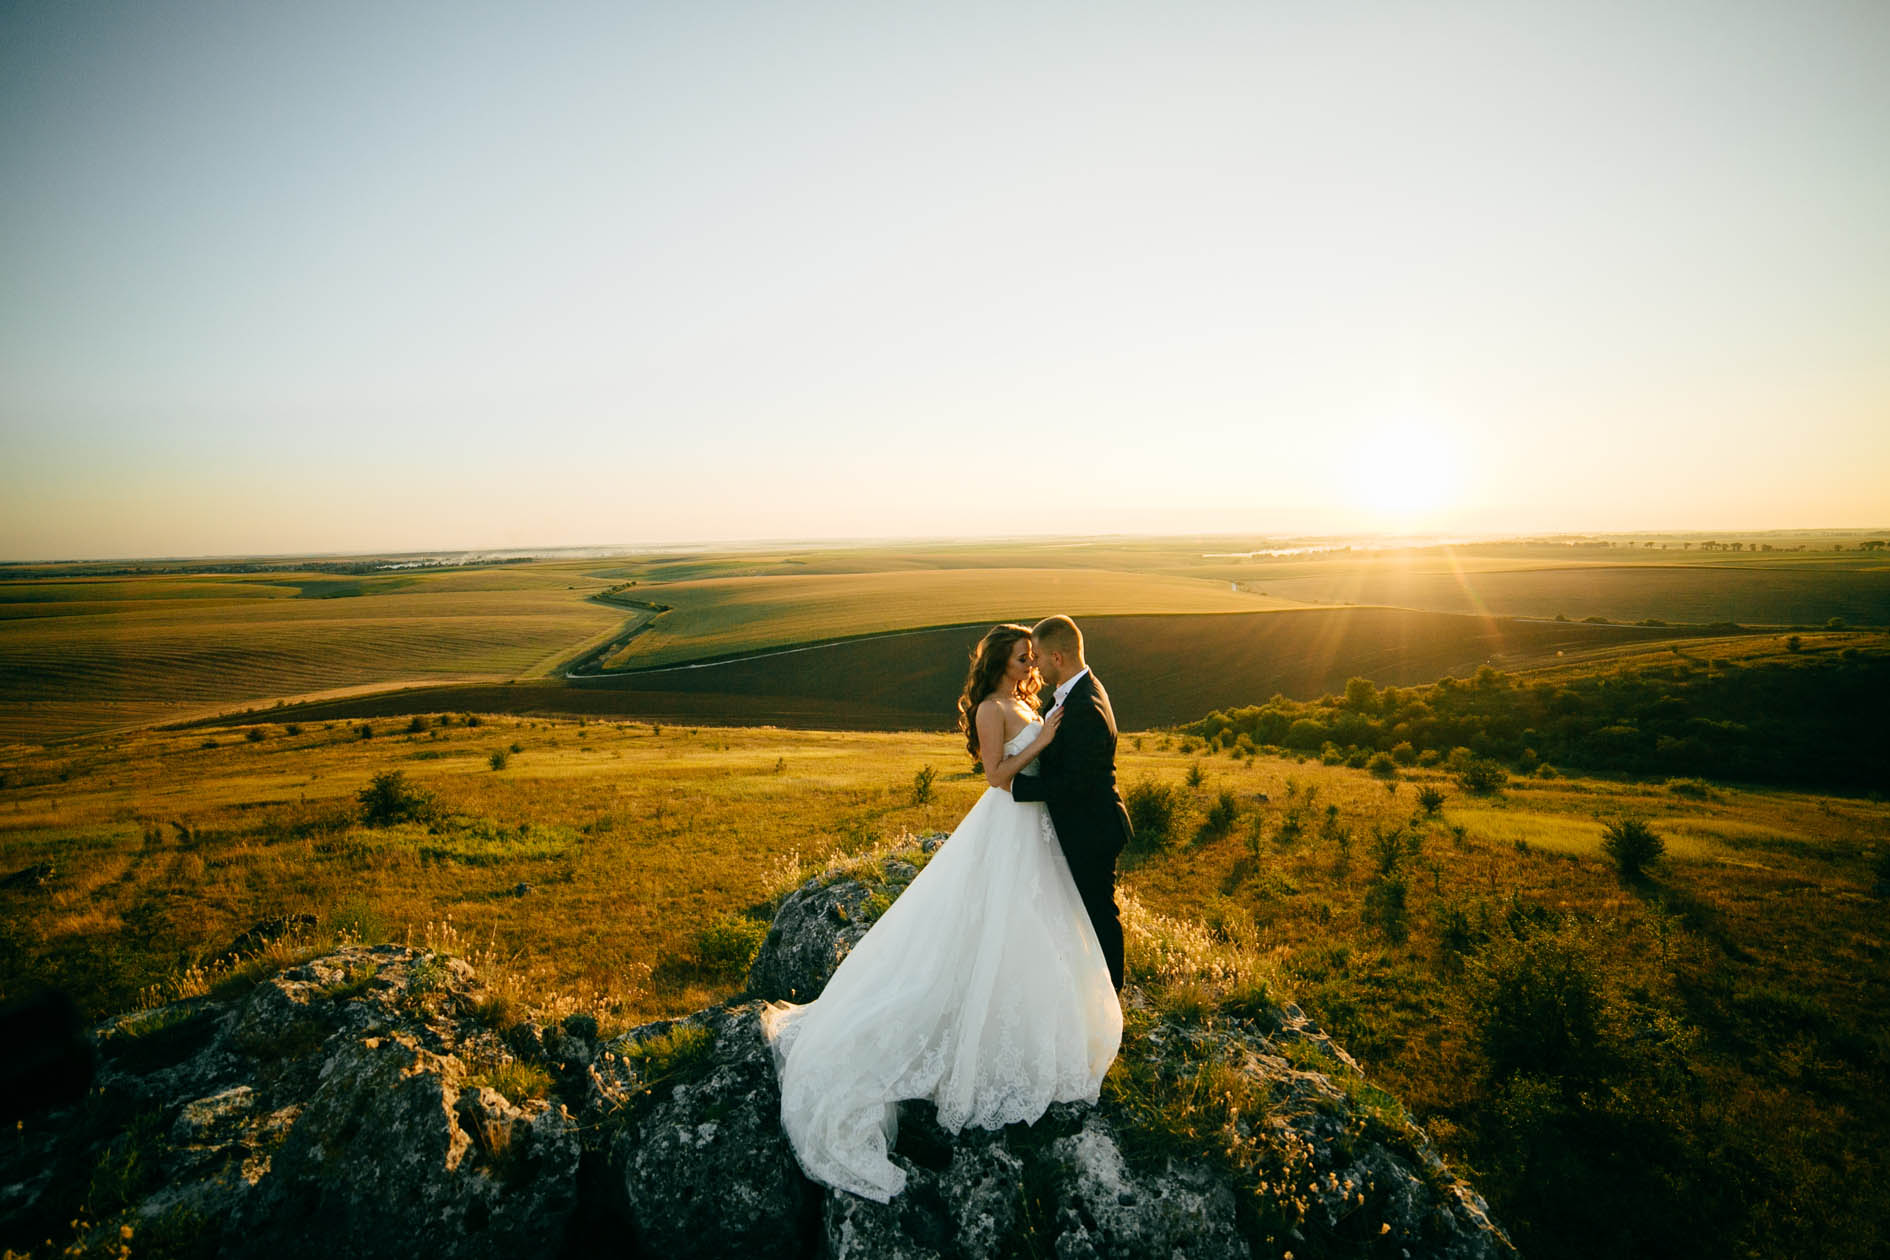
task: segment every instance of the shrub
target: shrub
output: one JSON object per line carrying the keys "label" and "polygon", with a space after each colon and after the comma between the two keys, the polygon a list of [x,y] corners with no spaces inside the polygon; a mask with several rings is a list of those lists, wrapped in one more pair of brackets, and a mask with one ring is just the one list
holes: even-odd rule
{"label": "shrub", "polygon": [[[932,799],[934,781],[936,777],[936,769],[928,764],[915,773],[912,786],[911,799],[913,805],[920,806],[928,804]],[[781,768],[777,764],[777,771]]]}
{"label": "shrub", "polygon": [[1397,764],[1389,753],[1381,752],[1369,758],[1366,768],[1373,776],[1383,779],[1395,779],[1397,775]]}
{"label": "shrub", "polygon": [[252,726],[247,730],[245,738],[250,742],[261,742],[265,737],[265,733],[261,727]]}
{"label": "shrub", "polygon": [[363,723],[357,728],[358,736],[363,740],[371,738],[374,733],[372,725],[367,723]]}
{"label": "shrub", "polygon": [[1711,788],[1705,781],[1695,778],[1676,778],[1667,780],[1664,785],[1667,790],[1676,795],[1704,798],[1711,796]]}
{"label": "shrub", "polygon": [[1200,838],[1207,839],[1224,837],[1230,832],[1238,816],[1238,804],[1234,794],[1224,790],[1219,793],[1216,801],[1212,804],[1200,829]]}
{"label": "shrub", "polygon": [[1609,823],[1604,831],[1603,849],[1614,861],[1623,878],[1637,878],[1647,864],[1659,858],[1664,851],[1664,840],[1641,820],[1629,818]]}
{"label": "shrub", "polygon": [[1374,823],[1372,830],[1372,852],[1379,875],[1388,877],[1395,872],[1406,854],[1408,848],[1415,849],[1407,840],[1405,828],[1401,825],[1395,825],[1388,829]]}
{"label": "shrub", "polygon": [[1186,779],[1187,786],[1191,788],[1197,788],[1203,785],[1204,775],[1200,763],[1195,760],[1190,766]]}
{"label": "shrub", "polygon": [[299,724],[293,723],[285,725],[285,734],[292,736],[296,736],[302,734],[302,728]]}
{"label": "shrub", "polygon": [[1409,766],[1415,763],[1418,759],[1419,754],[1410,741],[1404,740],[1394,745],[1390,751],[1391,758],[1400,766]]}
{"label": "shrub", "polygon": [[1796,653],[1802,651],[1802,638],[1798,635],[1794,634],[1787,637],[1785,642],[1787,649],[1791,652]]}
{"label": "shrub", "polygon": [[1131,786],[1125,798],[1125,805],[1129,816],[1135,847],[1146,849],[1162,847],[1172,841],[1174,825],[1180,806],[1180,794],[1176,788],[1149,780],[1143,780]]}
{"label": "shrub", "polygon": [[495,749],[488,755],[488,764],[492,770],[497,771],[505,769],[509,760],[509,753],[503,749]]}
{"label": "shrub", "polygon": [[1402,943],[1408,935],[1407,906],[1407,884],[1401,874],[1391,874],[1374,881],[1367,889],[1363,902],[1362,917],[1366,923],[1376,927],[1394,942]]}
{"label": "shrub", "polygon": [[1435,816],[1439,813],[1446,799],[1446,795],[1435,787],[1427,785],[1419,789],[1417,795],[1418,803],[1427,815]]}
{"label": "shrub", "polygon": [[726,973],[745,973],[758,952],[769,929],[768,925],[742,915],[725,914],[697,931],[695,942],[697,955],[703,966],[709,970]]}
{"label": "shrub", "polygon": [[1469,993],[1472,1023],[1493,1080],[1518,1072],[1574,1079],[1592,1077],[1601,1071],[1603,993],[1599,967],[1587,942],[1566,928],[1556,931],[1531,931],[1521,938],[1503,937],[1493,942],[1472,961]]}
{"label": "shrub", "polygon": [[407,782],[401,770],[388,770],[375,775],[369,786],[357,792],[361,820],[367,825],[381,825],[410,821],[426,821],[438,813],[436,801],[431,795]]}
{"label": "shrub", "polygon": [[1425,748],[1418,754],[1417,763],[1420,767],[1431,767],[1437,765],[1443,758],[1436,748]]}
{"label": "shrub", "polygon": [[1498,792],[1508,783],[1507,771],[1498,763],[1488,759],[1472,757],[1464,761],[1457,769],[1454,776],[1458,784],[1468,791],[1482,796]]}
{"label": "shrub", "polygon": [[1551,765],[1545,762],[1537,766],[1534,772],[1534,777],[1545,780],[1552,780],[1560,777],[1559,772]]}
{"label": "shrub", "polygon": [[429,729],[430,723],[424,715],[414,715],[405,729],[409,733],[424,733]]}

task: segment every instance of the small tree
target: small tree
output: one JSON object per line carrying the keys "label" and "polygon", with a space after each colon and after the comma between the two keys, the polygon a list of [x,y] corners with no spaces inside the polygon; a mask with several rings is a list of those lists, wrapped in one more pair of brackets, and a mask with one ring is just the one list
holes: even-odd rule
{"label": "small tree", "polygon": [[1434,816],[1439,813],[1446,799],[1446,795],[1435,787],[1427,785],[1418,790],[1417,798],[1419,804],[1426,814]]}
{"label": "small tree", "polygon": [[1604,831],[1603,849],[1614,861],[1621,876],[1629,879],[1638,878],[1646,866],[1664,853],[1664,840],[1642,821],[1630,818],[1618,820],[1607,825]]}
{"label": "small tree", "polygon": [[1198,761],[1191,763],[1186,779],[1187,786],[1191,788],[1201,787],[1204,781],[1204,774],[1200,764]]}
{"label": "small tree", "polygon": [[489,754],[488,763],[492,770],[497,771],[505,769],[510,755],[506,749],[495,749]]}
{"label": "small tree", "polygon": [[1390,780],[1397,777],[1397,764],[1389,753],[1379,752],[1371,757],[1367,763],[1368,772],[1378,778]]}
{"label": "small tree", "polygon": [[915,773],[912,786],[911,799],[913,805],[920,806],[928,804],[932,799],[934,782],[936,775],[936,769],[928,764]]}
{"label": "small tree", "polygon": [[369,786],[357,793],[361,819],[367,825],[380,825],[410,821],[425,821],[435,816],[438,811],[436,802],[430,794],[408,783],[402,771],[390,770],[375,775]]}

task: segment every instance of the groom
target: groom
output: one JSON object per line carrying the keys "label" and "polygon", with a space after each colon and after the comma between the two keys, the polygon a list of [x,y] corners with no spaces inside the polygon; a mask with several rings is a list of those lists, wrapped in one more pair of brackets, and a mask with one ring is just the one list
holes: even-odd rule
{"label": "groom", "polygon": [[1031,632],[1039,673],[1054,690],[1054,703],[1064,711],[1058,735],[1039,757],[1040,774],[1016,776],[1011,787],[1015,800],[1045,802],[1076,886],[1087,909],[1118,994],[1124,979],[1123,934],[1114,897],[1115,862],[1133,832],[1115,780],[1117,730],[1108,695],[1085,661],[1082,635],[1071,618],[1057,614],[1038,623]]}

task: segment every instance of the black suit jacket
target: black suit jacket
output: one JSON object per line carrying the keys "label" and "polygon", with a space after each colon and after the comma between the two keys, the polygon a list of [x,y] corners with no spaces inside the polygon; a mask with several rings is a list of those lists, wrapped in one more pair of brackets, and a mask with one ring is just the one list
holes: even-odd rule
{"label": "black suit jacket", "polygon": [[1046,802],[1065,855],[1073,864],[1111,862],[1133,835],[1116,780],[1115,763],[1117,729],[1107,694],[1092,669],[1074,684],[1064,701],[1062,722],[1055,739],[1037,758],[1040,774],[1018,773],[1010,786],[1015,800]]}

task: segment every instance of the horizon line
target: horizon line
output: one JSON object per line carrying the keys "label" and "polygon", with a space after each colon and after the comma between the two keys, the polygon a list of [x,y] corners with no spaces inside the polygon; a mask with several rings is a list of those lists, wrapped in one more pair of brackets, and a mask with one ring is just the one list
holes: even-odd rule
{"label": "horizon line", "polygon": [[490,555],[496,557],[525,558],[544,553],[592,552],[602,556],[677,549],[693,551],[774,549],[825,550],[868,544],[887,546],[918,543],[1057,543],[1125,540],[1237,539],[1294,542],[1369,540],[1396,546],[1433,547],[1497,542],[1589,538],[1595,539],[1684,537],[1811,536],[1890,534],[1890,526],[1855,526],[1717,529],[1706,527],[1652,529],[1397,533],[1380,531],[1277,533],[1258,531],[1175,531],[1078,533],[767,536],[733,539],[699,539],[628,543],[561,543],[525,546],[450,546],[381,550],[255,552],[215,552],[162,555],[112,555],[34,559],[0,559],[0,567],[58,566],[75,564],[320,560]]}

